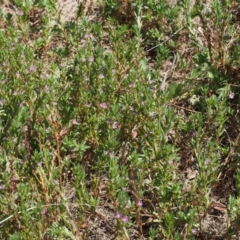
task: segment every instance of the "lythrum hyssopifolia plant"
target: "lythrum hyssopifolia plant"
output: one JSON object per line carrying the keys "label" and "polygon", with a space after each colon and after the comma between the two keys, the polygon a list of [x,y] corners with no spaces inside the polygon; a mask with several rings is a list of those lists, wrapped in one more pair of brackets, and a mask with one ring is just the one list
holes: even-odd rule
{"label": "lythrum hyssopifolia plant", "polygon": [[93,7],[79,3],[75,18],[63,20],[64,9],[59,9],[53,1],[27,1],[13,1],[4,7],[0,17],[0,209],[0,239],[7,239],[163,239],[206,239],[239,237],[239,111],[238,107],[239,95],[238,75],[239,38],[235,29],[239,28],[239,7],[237,1],[196,1],[194,5],[188,0],[177,2],[135,0],[122,2],[111,0],[99,3]]}

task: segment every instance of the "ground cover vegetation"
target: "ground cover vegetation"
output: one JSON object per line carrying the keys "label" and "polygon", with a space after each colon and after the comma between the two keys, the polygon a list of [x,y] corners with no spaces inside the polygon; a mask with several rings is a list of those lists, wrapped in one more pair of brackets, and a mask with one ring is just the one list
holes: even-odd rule
{"label": "ground cover vegetation", "polygon": [[47,239],[188,239],[239,239],[240,206],[240,168],[239,164],[240,144],[239,102],[240,8],[238,1],[228,0],[191,1],[137,0],[78,1],[78,7],[73,19],[63,22],[56,2],[49,0],[16,0],[2,3],[0,20],[0,239]]}

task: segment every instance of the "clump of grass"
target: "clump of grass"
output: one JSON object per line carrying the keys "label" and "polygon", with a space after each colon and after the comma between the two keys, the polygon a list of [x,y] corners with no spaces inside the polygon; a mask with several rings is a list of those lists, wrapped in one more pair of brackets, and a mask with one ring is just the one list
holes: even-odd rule
{"label": "clump of grass", "polygon": [[[238,37],[232,29],[238,26],[235,1],[212,1],[210,5],[205,5],[199,1],[193,6],[186,0],[178,4],[152,1],[107,1],[102,7],[103,19],[97,23],[89,21],[84,14],[78,14],[75,21],[64,24],[59,21],[55,4],[51,1],[27,1],[10,3],[11,13],[1,15],[2,28],[0,34],[0,62],[1,66],[0,81],[0,173],[0,239],[83,239],[100,238],[93,229],[100,228],[109,239],[197,239],[206,236],[208,229],[203,223],[212,210],[219,216],[226,216],[228,225],[220,235],[229,239],[233,236],[239,236],[239,193],[238,142],[239,136],[238,119],[238,84],[236,80],[238,65]],[[33,23],[33,16],[36,11],[44,14],[39,22]],[[231,186],[223,192],[217,190],[227,183]],[[126,4],[132,7],[124,8]],[[187,49],[183,50],[183,43]]]}

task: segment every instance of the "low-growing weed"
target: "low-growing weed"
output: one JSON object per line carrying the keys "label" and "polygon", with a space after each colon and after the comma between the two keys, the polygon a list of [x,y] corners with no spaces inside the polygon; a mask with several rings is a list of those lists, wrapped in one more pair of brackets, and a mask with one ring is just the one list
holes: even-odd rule
{"label": "low-growing weed", "polygon": [[92,18],[82,8],[85,3],[79,3],[75,18],[63,23],[61,19],[62,11],[54,1],[15,1],[5,5],[0,16],[0,225],[0,239],[208,239],[226,239],[239,238],[239,125],[239,94],[238,75],[239,37],[235,30],[239,28],[239,7],[236,1],[196,1],[194,5],[188,0],[180,1],[118,1],[110,0],[98,3],[96,12],[99,16]]}

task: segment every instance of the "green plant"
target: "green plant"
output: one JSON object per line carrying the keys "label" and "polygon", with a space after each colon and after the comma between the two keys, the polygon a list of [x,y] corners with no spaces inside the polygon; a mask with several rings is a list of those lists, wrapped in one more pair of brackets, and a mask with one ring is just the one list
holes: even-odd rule
{"label": "green plant", "polygon": [[223,238],[239,237],[239,148],[238,103],[239,97],[238,74],[239,40],[235,30],[238,26],[238,7],[235,1],[222,1],[216,0],[205,3],[198,0],[193,7],[190,0],[173,3],[162,1],[106,1],[100,4],[98,22],[86,14],[84,3],[79,6],[74,21],[61,23],[60,13],[54,1],[27,1],[16,1],[11,5],[8,13],[2,12],[0,16],[0,178],[0,239],[81,239],[98,238],[131,239],[194,239],[215,237],[205,220],[210,220],[212,212],[218,211],[214,216],[224,215],[226,229],[218,234]]}

